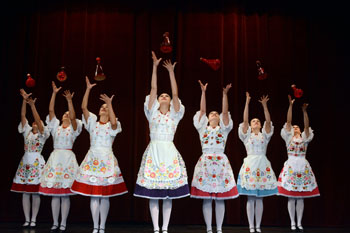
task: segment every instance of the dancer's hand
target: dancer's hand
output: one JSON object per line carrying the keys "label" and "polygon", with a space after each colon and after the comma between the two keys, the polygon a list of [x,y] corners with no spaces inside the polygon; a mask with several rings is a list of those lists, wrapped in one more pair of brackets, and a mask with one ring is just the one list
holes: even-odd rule
{"label": "dancer's hand", "polygon": [[62,87],[57,88],[57,87],[54,81],[52,81],[52,88],[54,93],[57,94]]}
{"label": "dancer's hand", "polygon": [[175,64],[176,66],[177,62],[174,62],[172,65],[171,60],[167,60],[163,62],[163,67],[164,67],[170,72],[174,72]]}
{"label": "dancer's hand", "polygon": [[67,101],[71,101],[74,95],[74,91],[72,94],[70,91],[71,90],[65,90],[63,94],[62,94],[66,99]]}
{"label": "dancer's hand", "polygon": [[251,99],[249,92],[246,92],[246,102],[248,105]]}
{"label": "dancer's hand", "polygon": [[230,84],[226,85],[227,86],[223,88],[223,94],[227,95],[227,94],[229,90],[232,86],[231,82]]}
{"label": "dancer's hand", "polygon": [[27,94],[24,89],[20,89],[20,93],[24,100],[27,100],[29,97],[30,95],[31,97],[32,93]]}
{"label": "dancer's hand", "polygon": [[302,106],[302,111],[305,112],[306,112],[307,108],[309,104],[308,103],[304,103]]}
{"label": "dancer's hand", "polygon": [[97,83],[91,84],[88,77],[87,76],[85,77],[86,81],[86,85],[87,89],[91,90],[96,84]]}
{"label": "dancer's hand", "polygon": [[208,83],[207,82],[204,86],[200,80],[197,81],[199,82],[202,92],[205,92],[207,88]]}
{"label": "dancer's hand", "polygon": [[295,99],[292,99],[290,95],[288,95],[289,104],[292,105],[294,104]]}
{"label": "dancer's hand", "polygon": [[107,105],[111,105],[112,103],[112,101],[114,97],[114,95],[113,95],[110,97],[109,97],[105,94],[101,94],[100,96],[100,100],[104,101]]}
{"label": "dancer's hand", "polygon": [[154,51],[152,51],[152,55],[153,63],[154,66],[158,66],[160,62],[162,59],[162,58],[157,59],[156,54],[155,55]]}
{"label": "dancer's hand", "polygon": [[264,106],[266,106],[268,101],[269,101],[268,95],[265,96],[264,94],[260,99],[259,102]]}

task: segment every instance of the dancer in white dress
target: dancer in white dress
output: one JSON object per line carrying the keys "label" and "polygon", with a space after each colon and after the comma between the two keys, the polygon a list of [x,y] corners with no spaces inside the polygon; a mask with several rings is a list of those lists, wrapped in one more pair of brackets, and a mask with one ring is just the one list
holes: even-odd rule
{"label": "dancer in white dress", "polygon": [[190,195],[187,178],[187,174],[185,164],[180,154],[174,145],[173,140],[176,129],[179,122],[182,118],[184,114],[184,107],[178,97],[178,91],[174,71],[176,61],[173,65],[169,60],[164,62],[163,66],[167,69],[169,73],[172,92],[172,101],[168,94],[164,93],[157,98],[157,68],[161,59],[157,59],[156,55],[152,51],[153,65],[153,71],[150,95],[146,97],[144,108],[145,114],[149,123],[151,141],[143,155],[140,169],[138,175],[135,189],[134,196],[150,199],[149,204],[154,230],[154,232],[159,232],[159,226],[158,222],[159,214],[159,205],[158,200],[163,198],[163,221],[162,232],[167,233],[172,206],[172,199],[182,198]]}
{"label": "dancer in white dress", "polygon": [[206,96],[205,96],[207,84],[203,85],[199,80],[202,92],[200,106],[200,110],[195,115],[193,119],[193,123],[199,134],[203,153],[199,159],[196,165],[193,177],[191,191],[191,197],[196,198],[203,199],[203,205],[202,209],[208,233],[212,233],[212,200],[215,199],[215,209],[217,232],[222,232],[222,226],[225,210],[225,205],[224,200],[236,198],[239,196],[234,178],[233,172],[229,161],[224,151],[228,135],[233,128],[233,124],[230,113],[228,110],[228,101],[227,94],[232,84],[227,85],[223,90],[222,105],[222,112],[219,116],[219,113],[215,111],[210,112],[208,118],[206,115]]}
{"label": "dancer in white dress", "polygon": [[69,196],[74,194],[70,189],[76,176],[78,168],[78,164],[75,155],[72,150],[73,144],[78,135],[81,133],[82,128],[82,124],[80,120],[76,119],[72,99],[74,94],[67,90],[63,93],[67,101],[69,110],[63,114],[61,126],[60,122],[56,117],[55,110],[54,110],[56,95],[61,88],[57,88],[54,82],[52,82],[53,91],[49,107],[49,114],[45,120],[53,138],[53,143],[54,149],[49,158],[45,166],[41,181],[39,192],[44,195],[52,196],[52,201],[51,203],[53,219],[53,225],[51,229],[53,231],[58,230],[58,222],[60,207],[61,209],[61,216],[60,231],[65,231],[66,227],[66,223],[70,207],[70,200]]}
{"label": "dancer in white dress", "polygon": [[85,158],[81,164],[76,178],[70,191],[86,196],[91,196],[90,205],[94,226],[93,233],[104,233],[106,220],[108,215],[110,203],[108,198],[127,193],[127,189],[125,184],[116,158],[113,153],[112,145],[117,134],[122,131],[120,122],[117,119],[113,110],[112,101],[114,94],[111,98],[104,94],[100,94],[100,99],[105,102],[101,107],[99,113],[100,118],[97,122],[97,116],[88,110],[88,100],[91,89],[97,84],[91,84],[87,76],[86,79],[86,91],[82,101],[83,123],[90,136],[90,148]]}
{"label": "dancer in white dress", "polygon": [[[301,223],[302,220],[304,207],[304,198],[315,197],[320,195],[315,176],[308,161],[305,159],[307,148],[314,136],[313,131],[309,125],[309,120],[307,112],[308,104],[303,104],[302,108],[304,121],[304,130],[302,133],[298,125],[292,125],[292,110],[294,99],[292,101],[291,96],[288,96],[289,100],[289,106],[287,114],[287,121],[281,131],[281,135],[286,144],[288,155],[288,159],[285,163],[278,180],[278,194],[284,196],[288,197],[288,210],[291,222],[291,231],[296,232],[298,227],[299,232],[304,230]],[[295,212],[297,215],[297,227],[295,221]]]}
{"label": "dancer in white dress", "polygon": [[[39,191],[40,179],[45,163],[45,161],[41,153],[47,138],[50,136],[48,129],[44,125],[40,118],[35,106],[35,100],[31,99],[30,94],[27,94],[22,88],[20,92],[23,98],[21,112],[21,122],[18,127],[19,133],[23,134],[24,140],[24,148],[25,152],[18,167],[12,184],[11,191],[15,192],[22,193],[22,202],[25,219],[24,227],[36,227],[36,219],[40,205],[40,200]],[[26,116],[26,107],[27,103],[30,105],[34,119],[32,126],[29,125]],[[30,211],[32,208],[32,216],[30,220]],[[32,205],[31,207],[30,197],[32,197]]]}
{"label": "dancer in white dress", "polygon": [[[247,206],[247,213],[250,231],[251,232],[261,232],[260,226],[263,212],[263,197],[269,196],[277,194],[277,180],[270,163],[266,156],[267,147],[273,133],[273,127],[267,105],[269,99],[268,96],[263,96],[259,101],[263,106],[265,118],[265,122],[261,133],[261,124],[259,119],[255,118],[252,119],[249,126],[249,105],[251,97],[247,91],[246,96],[246,100],[243,118],[243,123],[240,124],[238,131],[239,137],[244,144],[247,152],[247,156],[244,161],[239,173],[237,184],[239,195],[248,195]],[[254,215],[255,217],[256,224],[254,228]]]}

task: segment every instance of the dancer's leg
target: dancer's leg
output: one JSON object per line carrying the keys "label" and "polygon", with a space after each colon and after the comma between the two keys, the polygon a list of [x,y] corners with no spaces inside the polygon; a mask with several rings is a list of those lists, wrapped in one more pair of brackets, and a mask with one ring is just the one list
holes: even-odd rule
{"label": "dancer's leg", "polygon": [[304,207],[304,199],[302,198],[298,198],[296,202],[297,202],[296,206],[297,220],[297,225],[299,229],[302,229],[302,222],[301,224],[303,215]]}
{"label": "dancer's leg", "polygon": [[30,194],[24,193],[23,192],[22,199],[22,204],[25,217],[25,224],[24,222],[23,226],[27,226],[29,225],[30,217]]}
{"label": "dancer's leg", "polygon": [[224,217],[225,211],[225,204],[224,200],[217,200],[215,201],[215,205],[216,219],[217,231],[222,231],[222,225]]}
{"label": "dancer's leg", "polygon": [[210,199],[204,199],[203,202],[202,208],[203,214],[207,229],[207,232],[212,230],[212,200]]}
{"label": "dancer's leg", "polygon": [[108,197],[104,197],[100,199],[100,229],[99,233],[104,233],[105,225],[109,210],[110,206],[110,202]]}
{"label": "dancer's leg", "polygon": [[163,208],[162,206],[163,212],[162,210],[163,214],[163,223],[162,230],[166,230],[167,232],[168,228],[168,227],[170,219],[172,208],[172,200],[170,199],[164,199],[163,202]]}
{"label": "dancer's leg", "polygon": [[[98,231],[99,216],[100,208],[100,201],[98,197],[91,197],[90,200],[90,207],[93,221],[93,225],[94,231],[92,232],[97,233]],[[96,229],[98,230],[95,230]]]}
{"label": "dancer's leg", "polygon": [[40,206],[41,198],[40,200],[40,195],[36,194],[32,194],[32,213],[31,222],[31,226],[36,226],[36,219]]}
{"label": "dancer's leg", "polygon": [[69,213],[70,207],[70,197],[68,196],[64,196],[66,197],[61,197],[61,221],[60,228],[61,230],[65,230],[66,229],[66,225],[67,219]]}
{"label": "dancer's leg", "polygon": [[60,208],[60,197],[57,197],[53,196],[52,198],[51,205],[52,209],[53,223],[53,227],[50,229],[57,229],[58,225],[58,221]]}
{"label": "dancer's leg", "polygon": [[151,216],[154,229],[154,231],[159,231],[159,204],[158,200],[150,199],[149,203],[149,207]]}
{"label": "dancer's leg", "polygon": [[247,203],[246,207],[248,220],[249,224],[250,232],[255,232],[254,227],[254,212],[255,206],[254,208],[255,202],[255,197],[252,196],[248,196],[247,199]]}
{"label": "dancer's leg", "polygon": [[263,198],[261,197],[257,197],[255,201],[255,214],[256,226],[256,230],[257,232],[261,232],[260,229],[261,222],[263,213]]}
{"label": "dancer's leg", "polygon": [[291,229],[294,230],[296,229],[295,218],[295,213],[296,209],[295,207],[296,199],[294,198],[288,198],[288,210],[291,222]]}

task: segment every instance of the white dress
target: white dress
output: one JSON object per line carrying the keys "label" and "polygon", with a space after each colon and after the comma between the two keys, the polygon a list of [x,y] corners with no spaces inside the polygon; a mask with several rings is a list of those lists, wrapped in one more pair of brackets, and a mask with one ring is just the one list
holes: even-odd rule
{"label": "white dress", "polygon": [[297,197],[301,198],[318,196],[320,195],[317,184],[315,176],[309,163],[306,159],[306,153],[308,145],[312,140],[314,136],[313,130],[309,127],[309,137],[306,136],[305,132],[302,132],[301,137],[297,138],[293,136],[293,129],[288,131],[285,124],[281,131],[281,135],[284,140],[286,144],[288,155],[288,160],[284,164],[284,166],[279,176],[278,187],[279,195],[290,197]]}
{"label": "white dress", "polygon": [[119,121],[117,121],[117,127],[114,131],[111,127],[110,121],[104,124],[97,121],[97,116],[90,112],[86,123],[84,116],[82,116],[84,126],[90,135],[90,148],[80,166],[78,174],[71,189],[72,192],[87,196],[109,197],[127,193],[127,191],[118,162],[112,151],[112,146],[116,135],[122,131],[121,125]]}
{"label": "white dress", "polygon": [[180,110],[176,112],[171,101],[170,110],[165,114],[163,114],[158,110],[160,105],[157,99],[154,102],[150,110],[148,109],[149,97],[147,95],[144,105],[144,109],[147,120],[149,121],[150,135],[151,140],[143,156],[140,169],[138,174],[134,196],[154,199],[179,198],[184,197],[189,195],[189,191],[185,164],[180,154],[176,148],[173,142],[174,135],[178,124],[184,115],[185,107],[180,103]]}
{"label": "white dress", "polygon": [[39,130],[35,135],[32,131],[32,127],[28,124],[28,120],[23,127],[21,122],[18,127],[18,132],[22,134],[24,138],[24,150],[25,152],[21,160],[15,175],[11,189],[11,191],[15,192],[28,193],[39,193],[40,178],[45,165],[45,161],[41,153],[45,143],[50,134],[46,126],[44,126],[44,130],[42,134]]}
{"label": "white dress", "polygon": [[70,190],[77,173],[78,169],[78,164],[75,155],[72,150],[74,142],[78,136],[81,132],[82,128],[82,124],[80,120],[76,119],[77,129],[74,131],[72,124],[65,128],[60,125],[60,121],[55,117],[50,120],[48,115],[46,119],[47,126],[49,129],[53,138],[53,143],[54,149],[49,158],[45,166],[43,174],[41,178],[41,182],[39,192],[44,195],[62,196],[74,194]]}
{"label": "white dress", "polygon": [[204,114],[199,121],[200,114],[199,110],[193,118],[193,123],[199,134],[203,153],[196,164],[191,187],[191,197],[203,199],[230,199],[238,197],[238,193],[232,169],[229,161],[227,157],[224,153],[226,143],[229,132],[233,129],[233,123],[229,112],[229,124],[225,125],[223,121],[222,114],[220,116],[220,122],[218,126],[214,128],[208,125],[208,119]]}
{"label": "white dress", "polygon": [[245,135],[243,132],[243,122],[239,126],[238,132],[240,140],[244,143],[247,152],[247,156],[244,160],[243,164],[240,170],[237,185],[239,193],[243,195],[248,195],[260,197],[269,196],[277,194],[277,182],[275,174],[273,170],[270,162],[266,156],[266,152],[268,144],[273,134],[274,128],[271,121],[271,132],[267,133],[265,129],[265,122],[261,132],[256,135],[251,132],[250,125]]}

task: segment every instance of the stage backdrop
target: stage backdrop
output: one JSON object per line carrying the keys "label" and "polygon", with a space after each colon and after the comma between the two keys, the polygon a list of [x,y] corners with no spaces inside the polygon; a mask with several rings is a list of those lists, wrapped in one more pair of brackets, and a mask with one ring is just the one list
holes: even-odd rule
{"label": "stage backdrop", "polygon": [[[99,94],[115,95],[113,106],[124,131],[116,137],[113,148],[120,165],[129,193],[119,197],[112,198],[108,222],[151,222],[147,200],[132,196],[142,155],[149,141],[148,123],[143,112],[144,101],[150,90],[152,66],[151,51],[155,51],[157,56],[177,62],[175,71],[180,97],[186,109],[184,117],[178,127],[174,142],[185,160],[190,184],[196,162],[202,153],[197,132],[193,125],[193,115],[198,111],[201,91],[197,81],[208,82],[207,99],[207,109],[221,111],[222,86],[233,83],[229,95],[229,109],[235,125],[227,141],[226,151],[236,178],[246,153],[237,133],[238,126],[242,119],[246,90],[251,93],[250,116],[264,120],[263,110],[257,98],[267,93],[270,98],[268,104],[275,129],[267,153],[277,177],[287,157],[285,145],[279,133],[286,119],[288,104],[287,94],[292,94],[291,83],[304,90],[304,96],[295,102],[293,122],[303,127],[301,106],[304,101],[310,104],[308,109],[311,126],[314,130],[315,136],[309,147],[307,156],[318,181],[321,196],[305,200],[304,226],[335,226],[348,225],[350,217],[346,192],[349,162],[347,145],[349,130],[349,120],[346,114],[349,106],[344,97],[348,89],[346,82],[348,75],[349,48],[344,30],[348,28],[340,7],[320,8],[325,12],[320,12],[310,4],[303,8],[296,5],[248,4],[243,1],[239,4],[228,4],[224,1],[163,4],[160,0],[149,5],[139,1],[129,3],[105,1],[100,4],[80,1],[73,4],[68,1],[44,3],[38,1],[28,2],[23,5],[12,4],[3,9],[1,21],[1,99],[2,137],[0,213],[1,222],[13,221],[24,222],[20,195],[9,191],[17,167],[23,153],[23,137],[16,131],[20,119],[21,96],[18,89],[23,88],[37,98],[36,104],[42,119],[46,118],[51,92],[51,82],[55,81],[56,85],[75,92],[73,100],[77,117],[81,118],[82,111],[80,107],[85,88],[85,75],[93,82],[97,56],[101,57],[106,79],[93,88],[89,102],[89,110],[97,114],[101,103]],[[171,224],[203,224],[201,200],[185,198],[174,201]],[[264,199],[263,225],[288,226],[287,198],[274,196]],[[247,225],[245,195],[226,202],[225,224]],[[69,222],[92,222],[88,197],[72,196]],[[89,148],[89,135],[84,129],[72,148],[80,164]],[[167,70],[160,65],[158,69],[158,93],[171,91]],[[37,222],[51,222],[50,197],[43,197]],[[174,51],[169,54],[160,53],[163,32],[169,32]],[[68,107],[64,96],[58,95],[56,102],[56,113],[59,120]],[[216,72],[200,61],[200,57],[221,59],[221,67]],[[261,60],[268,75],[266,80],[258,81],[255,60]],[[61,66],[65,66],[68,78],[64,83],[58,82],[56,74]],[[25,87],[26,73],[31,73],[36,82],[34,89]],[[52,138],[46,144],[43,153],[46,161],[52,149]],[[28,107],[27,116],[32,123],[31,111]]]}

